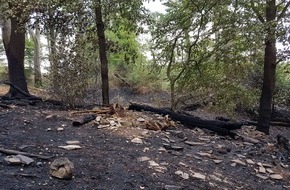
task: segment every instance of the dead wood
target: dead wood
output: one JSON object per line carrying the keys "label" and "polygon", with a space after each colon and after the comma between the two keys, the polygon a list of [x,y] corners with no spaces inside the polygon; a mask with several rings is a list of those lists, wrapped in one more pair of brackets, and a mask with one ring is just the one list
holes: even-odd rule
{"label": "dead wood", "polygon": [[6,84],[4,85],[8,85],[15,90],[25,97],[31,100],[43,100],[40,98],[25,92],[15,85],[7,81],[3,81],[0,83]]}
{"label": "dead wood", "polygon": [[129,84],[124,78],[119,75],[120,74],[115,73],[114,75],[123,83],[127,86],[130,87],[131,87],[133,86]]}
{"label": "dead wood", "polygon": [[55,156],[47,156],[36,154],[24,152],[15,150],[8,149],[2,148],[0,148],[0,152],[5,153],[3,154],[14,155],[18,155],[18,154],[26,156],[40,158],[38,159],[48,160],[54,157]]}
{"label": "dead wood", "polygon": [[6,175],[19,176],[33,178],[38,178],[38,176],[33,174],[21,173],[8,173],[0,172],[1,175]]}
{"label": "dead wood", "polygon": [[141,111],[148,111],[156,113],[164,116],[168,115],[172,120],[181,122],[183,124],[189,128],[199,127],[200,128],[204,128],[217,133],[221,135],[226,135],[235,136],[235,133],[230,131],[232,130],[242,128],[240,127],[244,124],[242,123],[232,122],[228,122],[217,120],[205,120],[198,117],[181,114],[169,110],[154,108],[149,106],[136,104],[131,104],[128,109],[130,110]]}
{"label": "dead wood", "polygon": [[73,121],[72,125],[76,127],[76,126],[80,126],[85,124],[96,119],[96,116],[94,115],[86,115],[81,118],[77,119]]}
{"label": "dead wood", "polygon": [[102,109],[98,109],[88,110],[74,111],[70,113],[73,115],[87,114],[91,113],[92,114],[111,114],[111,109],[109,108],[104,108]]}

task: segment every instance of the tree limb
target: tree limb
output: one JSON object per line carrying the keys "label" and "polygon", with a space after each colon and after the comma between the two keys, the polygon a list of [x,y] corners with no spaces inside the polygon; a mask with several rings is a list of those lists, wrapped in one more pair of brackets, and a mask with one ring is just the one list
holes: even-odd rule
{"label": "tree limb", "polygon": [[283,9],[279,15],[278,14],[277,21],[278,21],[282,19],[285,15],[286,12],[290,5],[290,1],[288,1],[288,2]]}

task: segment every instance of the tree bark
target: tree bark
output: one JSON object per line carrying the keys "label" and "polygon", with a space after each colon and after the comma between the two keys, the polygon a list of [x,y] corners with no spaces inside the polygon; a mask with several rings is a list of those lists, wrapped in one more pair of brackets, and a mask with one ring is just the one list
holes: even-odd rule
{"label": "tree bark", "polygon": [[29,32],[33,40],[34,44],[34,86],[37,87],[41,87],[42,85],[42,80],[41,67],[40,58],[41,54],[40,39],[40,30],[38,24],[35,29],[35,32],[33,32],[31,28],[29,31]]}
{"label": "tree bark", "polygon": [[98,41],[99,49],[99,53],[101,65],[101,69],[102,89],[102,101],[103,105],[108,106],[109,104],[109,87],[108,68],[108,61],[106,53],[107,53],[106,42],[105,34],[104,23],[102,19],[102,12],[101,1],[99,0],[95,8],[95,12],[97,29]]}
{"label": "tree bark", "polygon": [[[6,54],[8,61],[9,79],[12,84],[16,86],[23,91],[27,93],[29,93],[25,76],[24,67],[24,61],[25,39],[25,33],[23,29],[19,28],[19,24],[16,18],[12,17],[10,20],[10,25],[9,27],[9,23],[5,24],[3,31],[3,41],[5,49]],[[7,95],[7,96],[14,97],[22,97],[23,95],[21,94],[13,88],[10,87],[9,91]]]}
{"label": "tree bark", "polygon": [[276,28],[276,22],[275,24],[277,14],[276,5],[276,0],[267,0],[266,7],[266,37],[265,41],[264,62],[264,72],[262,92],[260,100],[259,117],[257,130],[266,133],[264,134],[269,134],[269,131],[271,119],[271,111],[272,113],[271,107],[273,99],[273,94],[275,86],[275,78],[277,58],[276,41],[276,34],[275,36]]}

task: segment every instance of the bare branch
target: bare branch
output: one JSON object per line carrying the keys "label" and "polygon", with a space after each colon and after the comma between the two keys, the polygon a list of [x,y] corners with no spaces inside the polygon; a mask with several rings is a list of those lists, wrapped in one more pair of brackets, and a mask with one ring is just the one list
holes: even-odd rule
{"label": "bare branch", "polygon": [[290,1],[288,1],[288,2],[285,6],[280,14],[278,15],[277,20],[278,21],[282,19],[285,15],[286,12],[290,5]]}

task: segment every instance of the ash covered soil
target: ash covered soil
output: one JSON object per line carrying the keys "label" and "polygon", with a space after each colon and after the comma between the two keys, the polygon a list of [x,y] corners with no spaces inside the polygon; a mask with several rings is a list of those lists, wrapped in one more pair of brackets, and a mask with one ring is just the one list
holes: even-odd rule
{"label": "ash covered soil", "polygon": [[[15,165],[10,163],[5,160],[9,155],[5,153],[0,153],[0,190],[17,189],[37,190],[44,189],[61,189],[65,190],[80,189],[132,190],[143,189],[166,189],[170,190],[185,189],[280,189],[290,189],[290,170],[288,157],[280,158],[288,152],[276,146],[276,134],[282,134],[286,137],[290,137],[289,127],[272,127],[270,137],[254,131],[253,127],[246,126],[236,132],[241,135],[235,138],[220,136],[212,132],[200,128],[190,129],[177,123],[169,122],[167,118],[159,116],[153,113],[143,112],[136,112],[125,110],[118,114],[96,114],[98,121],[93,121],[77,127],[72,125],[73,121],[83,114],[72,114],[77,110],[66,110],[40,103],[34,106],[19,106],[15,105],[10,109],[0,109],[0,148],[22,151],[28,153],[54,157],[47,160],[35,157],[31,157],[35,161],[28,165],[21,164]],[[50,164],[53,160],[61,157],[66,157],[74,164],[75,174],[71,180],[65,180],[54,178],[49,174]],[[67,141],[79,141],[81,149],[67,150],[58,146],[65,146]],[[138,96],[137,102],[143,102],[157,104],[150,95],[145,97]],[[151,125],[166,125],[166,130],[157,131],[146,129]],[[131,99],[122,95],[123,99]],[[115,96],[120,99],[120,93]],[[164,95],[159,98],[164,100]]]}

